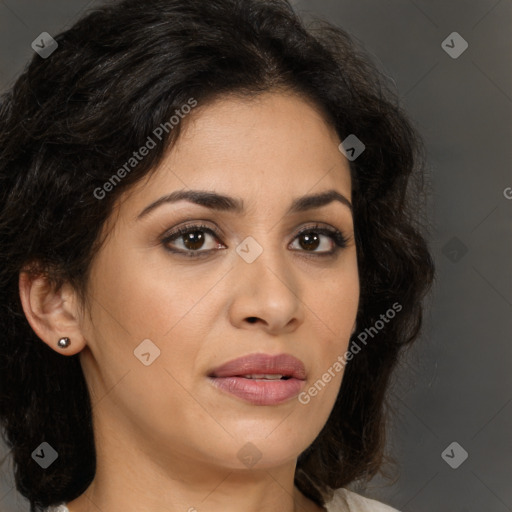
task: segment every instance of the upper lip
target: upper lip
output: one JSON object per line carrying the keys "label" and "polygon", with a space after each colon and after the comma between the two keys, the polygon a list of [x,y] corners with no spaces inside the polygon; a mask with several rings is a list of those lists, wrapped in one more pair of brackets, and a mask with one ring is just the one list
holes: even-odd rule
{"label": "upper lip", "polygon": [[304,364],[297,358],[289,354],[269,355],[260,353],[256,353],[240,357],[230,361],[214,369],[209,375],[211,377],[227,377],[240,376],[254,374],[277,374],[302,380],[306,379],[306,372]]}

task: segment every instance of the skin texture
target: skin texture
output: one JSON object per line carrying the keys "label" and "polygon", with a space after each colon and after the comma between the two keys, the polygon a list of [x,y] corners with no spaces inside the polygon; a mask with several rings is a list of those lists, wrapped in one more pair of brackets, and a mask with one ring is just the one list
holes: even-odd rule
{"label": "skin texture", "polygon": [[[71,512],[184,511],[321,511],[294,487],[293,480],[297,457],[311,444],[327,420],[341,385],[341,371],[305,406],[295,398],[274,406],[256,406],[216,389],[207,378],[212,369],[232,359],[252,353],[291,354],[304,362],[307,374],[305,389],[309,388],[346,351],[355,322],[359,299],[359,280],[351,210],[339,202],[286,216],[293,198],[334,189],[351,200],[351,183],[348,161],[339,150],[340,139],[313,105],[293,93],[269,92],[252,99],[225,97],[197,108],[185,120],[180,138],[155,173],[126,192],[103,229],[110,234],[93,261],[89,282],[87,307],[82,308],[74,291],[68,284],[55,292],[41,276],[31,280],[20,272],[20,293],[27,319],[42,341],[65,356],[81,352],[81,362],[91,394],[97,455],[97,476],[84,494],[68,505]],[[244,213],[219,212],[185,201],[162,205],[137,221],[137,215],[149,204],[172,191],[189,189],[213,191],[243,199]],[[200,223],[219,231],[218,241],[208,233],[198,251],[212,249],[207,256],[192,258],[166,251],[161,239],[175,227]],[[340,230],[349,242],[333,256],[317,256],[337,247],[331,237],[321,234],[318,247],[309,247],[297,233],[304,227],[314,228],[315,224]],[[146,367],[133,354],[143,339],[150,339],[160,350],[160,356]],[[248,264],[235,249],[249,235],[264,249],[256,260]],[[256,447],[262,458],[250,469],[236,455],[249,441]],[[70,348],[59,349],[56,341],[64,335],[72,339]],[[187,251],[183,236],[166,245]]]}

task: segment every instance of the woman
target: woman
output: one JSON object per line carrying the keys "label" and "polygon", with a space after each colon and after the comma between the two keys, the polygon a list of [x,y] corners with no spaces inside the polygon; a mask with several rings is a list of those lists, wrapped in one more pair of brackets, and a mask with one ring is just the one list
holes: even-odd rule
{"label": "woman", "polygon": [[91,511],[390,511],[394,509],[348,490],[350,484],[368,481],[383,466],[387,386],[402,349],[418,337],[422,320],[422,302],[434,278],[433,264],[417,218],[422,154],[420,140],[377,70],[343,30],[325,24],[320,30],[306,28],[283,0],[127,0],[97,9],[55,39],[52,55],[37,56],[2,101],[0,114],[1,374],[0,416],[6,441],[12,449],[17,489],[30,501],[32,510]]}

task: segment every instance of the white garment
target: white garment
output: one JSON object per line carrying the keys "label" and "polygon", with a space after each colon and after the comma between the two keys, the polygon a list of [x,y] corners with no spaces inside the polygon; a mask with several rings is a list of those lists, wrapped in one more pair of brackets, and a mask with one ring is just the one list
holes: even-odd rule
{"label": "white garment", "polygon": [[344,489],[338,489],[335,493],[333,498],[326,506],[328,512],[399,512],[398,510],[382,503],[371,499],[366,498],[354,492]]}
{"label": "white garment", "polygon": [[[328,512],[400,512],[395,509],[377,501],[369,499],[351,491],[344,489],[338,489],[335,493],[333,499],[325,505]],[[63,504],[58,506],[48,508],[46,512],[69,512],[68,508]]]}

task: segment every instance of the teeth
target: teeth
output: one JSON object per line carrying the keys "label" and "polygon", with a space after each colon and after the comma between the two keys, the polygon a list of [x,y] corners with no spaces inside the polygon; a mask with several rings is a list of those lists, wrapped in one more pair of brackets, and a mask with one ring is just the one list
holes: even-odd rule
{"label": "teeth", "polygon": [[250,374],[248,375],[243,375],[244,378],[253,379],[274,380],[278,380],[280,379],[284,376],[280,374]]}

